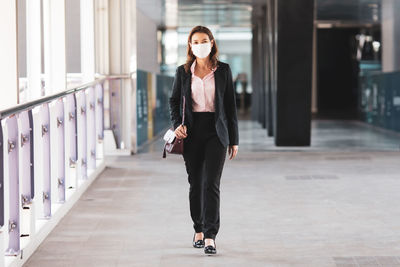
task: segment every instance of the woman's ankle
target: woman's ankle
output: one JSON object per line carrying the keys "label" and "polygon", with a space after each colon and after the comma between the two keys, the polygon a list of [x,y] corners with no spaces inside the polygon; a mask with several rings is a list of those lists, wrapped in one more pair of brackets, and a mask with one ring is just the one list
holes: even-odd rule
{"label": "woman's ankle", "polygon": [[210,245],[215,246],[215,244],[214,239],[210,238],[205,238],[205,246],[206,246]]}
{"label": "woman's ankle", "polygon": [[198,233],[197,234],[196,232],[195,237],[196,242],[197,240],[201,240],[204,239],[204,233],[202,232]]}

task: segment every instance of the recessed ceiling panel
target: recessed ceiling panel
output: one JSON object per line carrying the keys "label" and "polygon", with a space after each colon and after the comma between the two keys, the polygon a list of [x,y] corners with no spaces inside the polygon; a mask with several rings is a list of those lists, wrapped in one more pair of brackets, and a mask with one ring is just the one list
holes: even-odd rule
{"label": "recessed ceiling panel", "polygon": [[381,0],[317,0],[317,20],[331,20],[348,21],[362,23],[376,23],[381,21]]}

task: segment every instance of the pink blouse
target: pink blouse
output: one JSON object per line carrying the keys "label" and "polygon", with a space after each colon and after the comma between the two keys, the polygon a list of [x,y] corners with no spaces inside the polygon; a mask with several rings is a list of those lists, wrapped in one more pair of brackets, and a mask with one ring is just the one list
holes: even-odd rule
{"label": "pink blouse", "polygon": [[194,74],[195,70],[196,61],[195,59],[191,66],[192,77],[191,86],[192,107],[192,111],[197,112],[215,112],[214,102],[215,92],[215,86],[214,73],[217,67],[213,68],[210,73],[203,77],[202,79]]}

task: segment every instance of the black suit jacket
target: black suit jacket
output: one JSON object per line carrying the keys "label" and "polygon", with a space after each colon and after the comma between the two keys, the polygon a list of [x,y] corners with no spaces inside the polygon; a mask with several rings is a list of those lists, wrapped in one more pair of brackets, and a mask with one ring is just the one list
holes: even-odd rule
{"label": "black suit jacket", "polygon": [[[224,146],[231,145],[239,145],[238,141],[239,137],[236,106],[235,95],[231,70],[229,64],[219,61],[218,62],[218,68],[214,71],[215,89],[215,99],[214,103],[215,107],[215,123],[217,135]],[[191,89],[191,81],[192,74],[190,70],[188,74],[185,71],[183,63],[176,70],[172,93],[169,99],[171,120],[175,130],[181,123],[182,121],[183,94],[186,100],[185,109],[185,119],[184,123],[187,127],[187,134],[190,135],[193,124]]]}

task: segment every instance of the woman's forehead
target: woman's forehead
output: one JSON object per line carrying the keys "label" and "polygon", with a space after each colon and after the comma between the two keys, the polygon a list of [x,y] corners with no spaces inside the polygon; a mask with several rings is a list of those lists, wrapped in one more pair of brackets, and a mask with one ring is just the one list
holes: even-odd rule
{"label": "woman's forehead", "polygon": [[209,40],[209,38],[207,34],[206,33],[196,32],[198,33],[194,33],[192,36],[192,41],[196,41]]}

